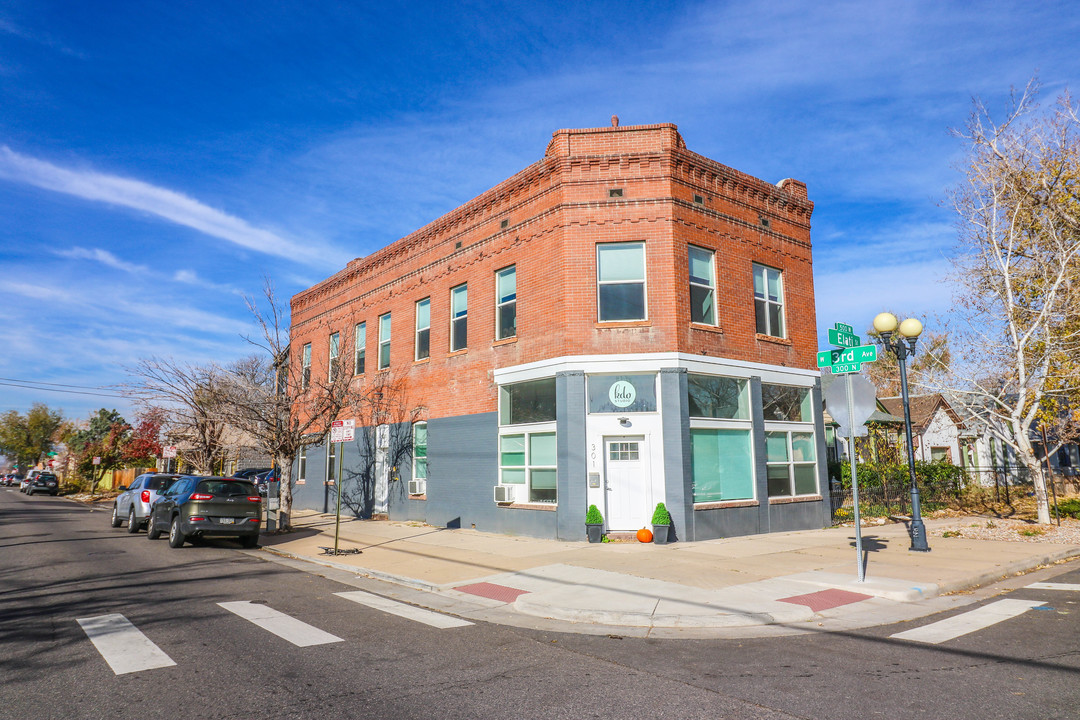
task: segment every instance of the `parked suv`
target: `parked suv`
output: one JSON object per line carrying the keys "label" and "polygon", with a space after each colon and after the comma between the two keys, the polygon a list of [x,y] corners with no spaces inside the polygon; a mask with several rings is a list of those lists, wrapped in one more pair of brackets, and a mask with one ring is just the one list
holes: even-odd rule
{"label": "parked suv", "polygon": [[175,474],[155,473],[147,473],[137,477],[129,487],[120,486],[121,492],[114,501],[110,526],[117,529],[126,519],[128,533],[136,533],[147,523],[152,505],[159,498],[161,493],[173,484],[180,476]]}
{"label": "parked suv", "polygon": [[59,484],[56,474],[45,472],[41,472],[29,479],[25,492],[29,496],[39,493],[47,493],[53,496],[57,495],[59,491]]}
{"label": "parked suv", "polygon": [[168,531],[170,547],[180,548],[187,540],[198,537],[236,537],[245,548],[257,547],[261,526],[262,500],[251,481],[234,478],[195,476],[182,476],[162,494],[152,507],[147,528],[149,539],[154,540]]}

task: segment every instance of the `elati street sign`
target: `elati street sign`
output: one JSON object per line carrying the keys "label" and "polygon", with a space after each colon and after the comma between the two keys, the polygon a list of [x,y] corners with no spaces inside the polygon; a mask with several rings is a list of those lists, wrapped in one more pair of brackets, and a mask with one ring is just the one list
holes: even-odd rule
{"label": "elati street sign", "polygon": [[861,339],[854,332],[852,326],[836,322],[834,327],[828,331],[829,342],[840,349],[822,351],[817,354],[817,364],[819,368],[829,367],[833,374],[842,374],[860,372],[862,362],[874,362],[877,358],[876,345],[861,345]]}
{"label": "elati street sign", "polygon": [[851,332],[847,332],[834,328],[828,330],[829,343],[835,346],[845,348],[855,347],[861,345],[861,340],[858,336]]}

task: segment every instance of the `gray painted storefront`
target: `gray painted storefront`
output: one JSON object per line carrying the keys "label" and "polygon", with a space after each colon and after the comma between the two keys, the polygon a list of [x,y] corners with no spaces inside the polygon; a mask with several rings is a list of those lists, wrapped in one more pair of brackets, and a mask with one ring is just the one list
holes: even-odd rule
{"label": "gray painted storefront", "polygon": [[[468,528],[511,535],[584,540],[587,478],[586,433],[586,374],[580,370],[556,373],[556,422],[558,505],[548,508],[497,505],[492,497],[499,473],[499,429],[497,412],[428,420],[428,476],[426,498],[409,497],[407,489],[411,474],[411,460],[400,461],[387,488],[390,519],[421,521],[437,527]],[[686,368],[665,368],[660,371],[664,500],[673,518],[673,539],[698,540],[823,527],[830,524],[823,423],[819,412],[815,419],[821,501],[769,502],[761,377],[750,378],[755,474],[757,497],[763,499],[756,506],[694,509]],[[336,500],[333,486],[326,486],[326,445],[308,448],[306,484],[294,487],[294,504],[299,508],[333,512]],[[350,468],[366,465],[361,428],[357,428],[357,441],[342,445],[345,498],[349,497],[358,482]],[[812,388],[814,407],[821,407],[820,382]],[[342,511],[360,515],[346,507]]]}

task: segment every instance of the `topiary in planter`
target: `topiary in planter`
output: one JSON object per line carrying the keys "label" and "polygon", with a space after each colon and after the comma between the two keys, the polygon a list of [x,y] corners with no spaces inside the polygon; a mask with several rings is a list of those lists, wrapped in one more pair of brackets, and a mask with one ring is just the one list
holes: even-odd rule
{"label": "topiary in planter", "polygon": [[657,504],[652,518],[653,532],[653,540],[654,544],[666,544],[668,540],[671,521],[670,515],[663,502]]}
{"label": "topiary in planter", "polygon": [[587,511],[586,518],[586,526],[588,539],[590,543],[598,543],[602,541],[603,519],[602,515],[596,505],[590,505]]}

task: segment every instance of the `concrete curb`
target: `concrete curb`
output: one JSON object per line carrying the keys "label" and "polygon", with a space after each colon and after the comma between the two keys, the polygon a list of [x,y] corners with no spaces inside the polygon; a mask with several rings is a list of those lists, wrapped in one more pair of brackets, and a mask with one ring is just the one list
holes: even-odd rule
{"label": "concrete curb", "polygon": [[301,555],[278,549],[272,546],[264,547],[259,549],[279,556],[323,566],[378,580],[384,581],[427,592],[437,592],[443,590],[442,586],[433,584],[417,579],[332,561],[306,555]]}
{"label": "concrete curb", "polygon": [[991,583],[998,581],[1008,576],[1026,573],[1045,565],[1049,565],[1059,561],[1075,557],[1080,557],[1080,547],[1069,547],[1062,550],[1046,555],[1034,560],[1030,558],[1013,562],[993,571],[983,573],[967,579],[942,583],[939,587],[939,594],[944,594],[976,588]]}

